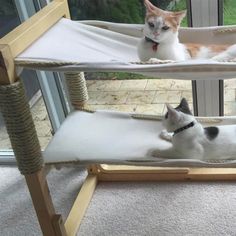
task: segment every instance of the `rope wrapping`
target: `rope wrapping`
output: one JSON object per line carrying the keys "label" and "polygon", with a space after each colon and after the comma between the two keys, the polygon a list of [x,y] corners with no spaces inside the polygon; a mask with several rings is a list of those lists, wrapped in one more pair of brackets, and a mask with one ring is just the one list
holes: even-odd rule
{"label": "rope wrapping", "polygon": [[66,72],[65,75],[67,85],[70,97],[71,104],[73,105],[75,109],[78,109],[83,108],[88,99],[88,95],[85,77],[83,72]]}
{"label": "rope wrapping", "polygon": [[219,34],[232,33],[236,33],[236,27],[233,27],[231,28],[217,29],[212,32],[215,34]]}
{"label": "rope wrapping", "polygon": [[18,167],[22,175],[32,174],[40,170],[43,166],[43,160],[40,146],[33,120],[30,112],[30,108],[26,98],[22,82],[16,82],[16,83],[9,85],[0,86],[0,109],[3,115],[8,133],[10,138],[12,147],[14,151],[18,166]]}
{"label": "rope wrapping", "polygon": [[[46,61],[48,60],[42,61],[31,61],[19,59],[15,59],[15,65],[23,67],[32,68],[34,69],[38,67],[41,68],[54,68],[66,66],[78,66],[82,64],[80,62],[76,62],[70,61],[72,62],[66,61]],[[177,63],[177,61],[165,60],[160,60],[156,61],[135,61],[129,62],[130,64],[139,65],[159,65],[164,64]],[[219,61],[219,62],[230,63],[234,63],[236,62],[236,58],[234,58],[232,59]],[[77,72],[67,72],[70,73],[79,73]]]}

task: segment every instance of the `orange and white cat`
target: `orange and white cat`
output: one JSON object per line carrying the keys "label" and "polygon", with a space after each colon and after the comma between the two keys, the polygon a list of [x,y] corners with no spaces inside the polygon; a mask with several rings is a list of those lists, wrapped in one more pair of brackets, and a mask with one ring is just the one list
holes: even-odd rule
{"label": "orange and white cat", "polygon": [[210,58],[217,61],[224,61],[231,60],[236,58],[236,44],[232,45],[212,45],[190,44],[183,44],[179,42],[178,33],[181,21],[182,21],[186,14],[186,11],[171,12],[162,10],[153,5],[149,0],[143,0],[146,7],[146,15],[144,28],[143,33],[143,37],[140,41],[138,45],[138,55],[141,61],[149,61],[156,62],[160,60],[168,62],[177,61],[181,61],[191,59],[205,59]]}

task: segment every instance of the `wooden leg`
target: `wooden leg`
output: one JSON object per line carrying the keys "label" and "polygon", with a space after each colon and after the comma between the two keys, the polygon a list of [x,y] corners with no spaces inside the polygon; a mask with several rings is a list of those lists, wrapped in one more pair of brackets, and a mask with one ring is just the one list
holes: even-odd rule
{"label": "wooden leg", "polygon": [[62,219],[61,215],[55,215],[53,219],[53,224],[55,231],[56,235],[59,236],[63,236],[67,235],[66,232],[64,225],[64,223]]}
{"label": "wooden leg", "polygon": [[28,175],[24,175],[27,183],[36,212],[40,226],[44,236],[56,236],[60,235],[65,236],[65,231],[61,230],[61,234],[59,234],[60,228],[65,226],[60,224],[60,220],[54,220],[56,219],[54,218],[59,216],[55,214],[55,210],[53,204],[50,194],[47,182],[45,176],[44,170],[43,169],[33,174]]}
{"label": "wooden leg", "polygon": [[97,184],[97,176],[93,174],[88,174],[88,175],[76,199],[65,223],[65,227],[67,234],[67,236],[72,236],[76,235],[82,220],[90,201],[92,197]]}

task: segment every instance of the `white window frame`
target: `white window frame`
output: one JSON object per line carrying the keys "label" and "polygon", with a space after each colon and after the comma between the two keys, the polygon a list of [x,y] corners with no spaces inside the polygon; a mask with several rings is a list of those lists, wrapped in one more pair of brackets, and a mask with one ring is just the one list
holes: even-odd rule
{"label": "white window frame", "polygon": [[[223,80],[219,80],[215,81],[204,78],[206,80],[193,81],[192,85],[193,89],[192,88],[193,96],[194,114],[200,116],[220,116],[224,115],[224,100],[223,96],[224,92]],[[190,14],[189,15],[191,18],[190,22],[190,26],[195,27],[212,26],[221,25],[223,17],[223,9],[221,1],[215,0],[189,0],[188,5]]]}

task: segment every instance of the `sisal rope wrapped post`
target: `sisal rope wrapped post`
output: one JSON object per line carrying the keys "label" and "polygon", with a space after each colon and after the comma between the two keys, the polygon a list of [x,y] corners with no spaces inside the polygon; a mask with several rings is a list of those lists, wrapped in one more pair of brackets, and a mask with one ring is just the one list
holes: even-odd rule
{"label": "sisal rope wrapped post", "polygon": [[43,159],[41,154],[41,150],[35,127],[33,121],[28,103],[25,94],[22,82],[17,82],[10,85],[6,85],[0,86],[0,109],[3,115],[11,142],[13,148],[20,172],[24,175],[32,174],[40,170],[43,166]]}
{"label": "sisal rope wrapped post", "polygon": [[85,77],[83,72],[66,72],[65,75],[65,77],[69,93],[71,104],[73,105],[75,109],[83,109],[88,99],[88,95]]}

